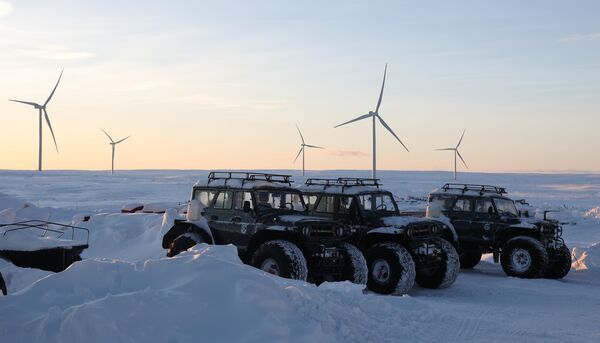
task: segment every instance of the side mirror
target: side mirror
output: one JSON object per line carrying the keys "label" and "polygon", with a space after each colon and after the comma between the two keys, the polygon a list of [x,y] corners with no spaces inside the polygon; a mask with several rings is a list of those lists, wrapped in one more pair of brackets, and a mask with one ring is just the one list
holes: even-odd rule
{"label": "side mirror", "polygon": [[251,202],[249,201],[244,201],[243,206],[243,211],[247,213],[251,211]]}

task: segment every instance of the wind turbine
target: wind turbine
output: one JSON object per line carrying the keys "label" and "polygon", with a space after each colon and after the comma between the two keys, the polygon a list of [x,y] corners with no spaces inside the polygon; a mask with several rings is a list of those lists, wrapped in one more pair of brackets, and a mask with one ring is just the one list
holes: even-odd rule
{"label": "wind turbine", "polygon": [[407,151],[409,151],[408,149],[400,139],[387,124],[378,113],[382,100],[384,88],[387,69],[387,63],[385,66],[383,80],[381,89],[379,97],[375,111],[371,111],[367,114],[362,115],[354,119],[338,125],[333,128],[335,128],[357,121],[368,118],[372,118],[372,147],[373,151],[372,170],[372,178],[376,178],[376,172],[377,168],[376,161],[376,119],[378,119],[383,126],[392,134]]}
{"label": "wind turbine", "polygon": [[296,127],[299,133],[302,143],[299,145],[301,146],[299,151],[294,161],[295,163],[297,160],[301,153],[302,155],[302,174],[304,177],[305,173],[305,149],[308,148],[312,148],[323,149],[322,147],[306,144],[302,134],[298,126],[296,124]]}
{"label": "wind turbine", "polygon": [[111,170],[111,175],[114,175],[114,168],[115,150],[115,146],[120,143],[124,141],[130,137],[131,136],[127,136],[127,137],[115,142],[107,132],[102,129],[101,129],[104,134],[108,137],[111,142],[109,144],[111,145],[112,151],[112,156],[111,161],[112,159]]}
{"label": "wind turbine", "polygon": [[458,179],[457,178],[457,155],[467,169],[468,167],[466,163],[460,153],[458,149],[463,139],[466,129],[464,129],[462,134],[456,146],[457,147],[451,148],[435,149],[438,151],[454,151],[454,180]]}
{"label": "wind turbine", "polygon": [[46,108],[54,94],[61,79],[64,69],[61,72],[57,82],[55,86],[49,96],[46,100],[43,105],[33,102],[9,99],[11,101],[33,106],[34,108],[39,110],[39,146],[38,167],[38,171],[42,171],[42,112],[43,112],[45,120],[50,130],[57,152],[58,154],[58,149],[55,137],[53,131]]}

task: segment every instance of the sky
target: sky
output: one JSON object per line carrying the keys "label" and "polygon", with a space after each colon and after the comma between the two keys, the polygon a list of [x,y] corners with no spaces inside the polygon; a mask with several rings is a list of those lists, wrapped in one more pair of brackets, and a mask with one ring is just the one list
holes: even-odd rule
{"label": "sky", "polygon": [[375,109],[385,64],[389,66],[380,114],[411,151],[407,152],[380,124],[377,128],[379,170],[452,170],[453,153],[433,150],[454,146],[466,128],[461,152],[471,171],[529,172],[552,171],[600,171],[600,22],[598,1],[152,1],[0,0],[0,169],[36,169],[38,154],[38,118],[36,109],[7,99],[44,102],[64,67],[63,78],[48,108],[60,152],[55,151],[47,125],[43,127],[44,169],[110,169],[110,146],[100,127],[117,139],[132,135],[116,149],[116,169],[300,169],[301,161],[293,162],[301,143],[295,125],[299,125],[307,142],[327,149],[306,151],[306,169],[371,169],[371,122],[367,120],[336,128],[332,127]]}

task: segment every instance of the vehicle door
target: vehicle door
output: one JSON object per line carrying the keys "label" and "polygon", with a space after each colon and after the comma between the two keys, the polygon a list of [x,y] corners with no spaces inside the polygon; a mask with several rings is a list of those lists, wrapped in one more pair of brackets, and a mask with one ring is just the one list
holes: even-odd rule
{"label": "vehicle door", "polygon": [[473,198],[466,196],[457,196],[454,201],[448,212],[448,215],[461,241],[473,241],[477,239],[475,231],[475,216],[473,210]]}
{"label": "vehicle door", "polygon": [[494,241],[494,224],[498,219],[498,217],[493,203],[490,198],[481,197],[481,198],[474,198],[474,227],[472,228],[473,236],[479,238],[484,243],[489,243]]}
{"label": "vehicle door", "polygon": [[219,190],[211,206],[205,209],[205,216],[218,244],[233,244],[239,247],[238,244],[241,240],[240,228],[234,221],[234,217],[238,217],[240,215],[233,208],[233,203],[234,191],[230,190]]}

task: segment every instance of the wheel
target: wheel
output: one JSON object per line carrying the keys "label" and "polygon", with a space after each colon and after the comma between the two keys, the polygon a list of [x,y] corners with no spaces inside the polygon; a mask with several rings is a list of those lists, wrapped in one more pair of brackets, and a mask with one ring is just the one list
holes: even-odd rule
{"label": "wheel", "polygon": [[549,264],[548,268],[544,275],[545,278],[554,279],[560,279],[566,276],[569,272],[571,267],[572,261],[572,257],[569,248],[563,245],[560,249],[554,251],[551,259],[553,262]]}
{"label": "wheel", "polygon": [[413,287],[415,279],[415,264],[409,252],[402,246],[396,243],[379,243],[368,249],[365,254],[369,271],[367,285],[369,289],[377,293],[384,294],[404,294]]}
{"label": "wheel", "polygon": [[306,281],[308,272],[307,266],[307,262],[302,252],[295,243],[284,240],[272,240],[261,245],[254,253],[251,262],[252,266],[275,275],[286,278]]}
{"label": "wheel", "polygon": [[458,276],[461,266],[458,253],[457,253],[455,248],[449,242],[444,239],[441,239],[441,247],[442,251],[441,256],[441,260],[437,267],[433,269],[429,268],[425,269],[417,268],[416,277],[416,281],[421,287],[434,289],[441,288],[446,288],[453,284]]}
{"label": "wheel", "polygon": [[543,276],[548,266],[548,255],[546,250],[542,243],[533,238],[524,236],[519,236],[509,240],[502,249],[501,254],[501,264],[504,271],[507,275],[523,278],[537,278]]}
{"label": "wheel", "polygon": [[357,284],[366,284],[368,277],[368,270],[367,263],[363,255],[359,249],[355,246],[351,244],[347,243],[343,243],[344,257],[344,264],[342,276],[342,280],[347,280]]}
{"label": "wheel", "polygon": [[177,255],[182,252],[186,251],[197,244],[204,242],[204,240],[201,235],[194,233],[189,233],[189,232],[181,235],[174,239],[169,246],[167,253],[167,257],[173,257]]}
{"label": "wheel", "polygon": [[482,256],[482,252],[478,249],[474,248],[469,248],[471,249],[464,249],[460,252],[459,256],[460,260],[460,265],[462,269],[470,269],[476,266],[480,261]]}

